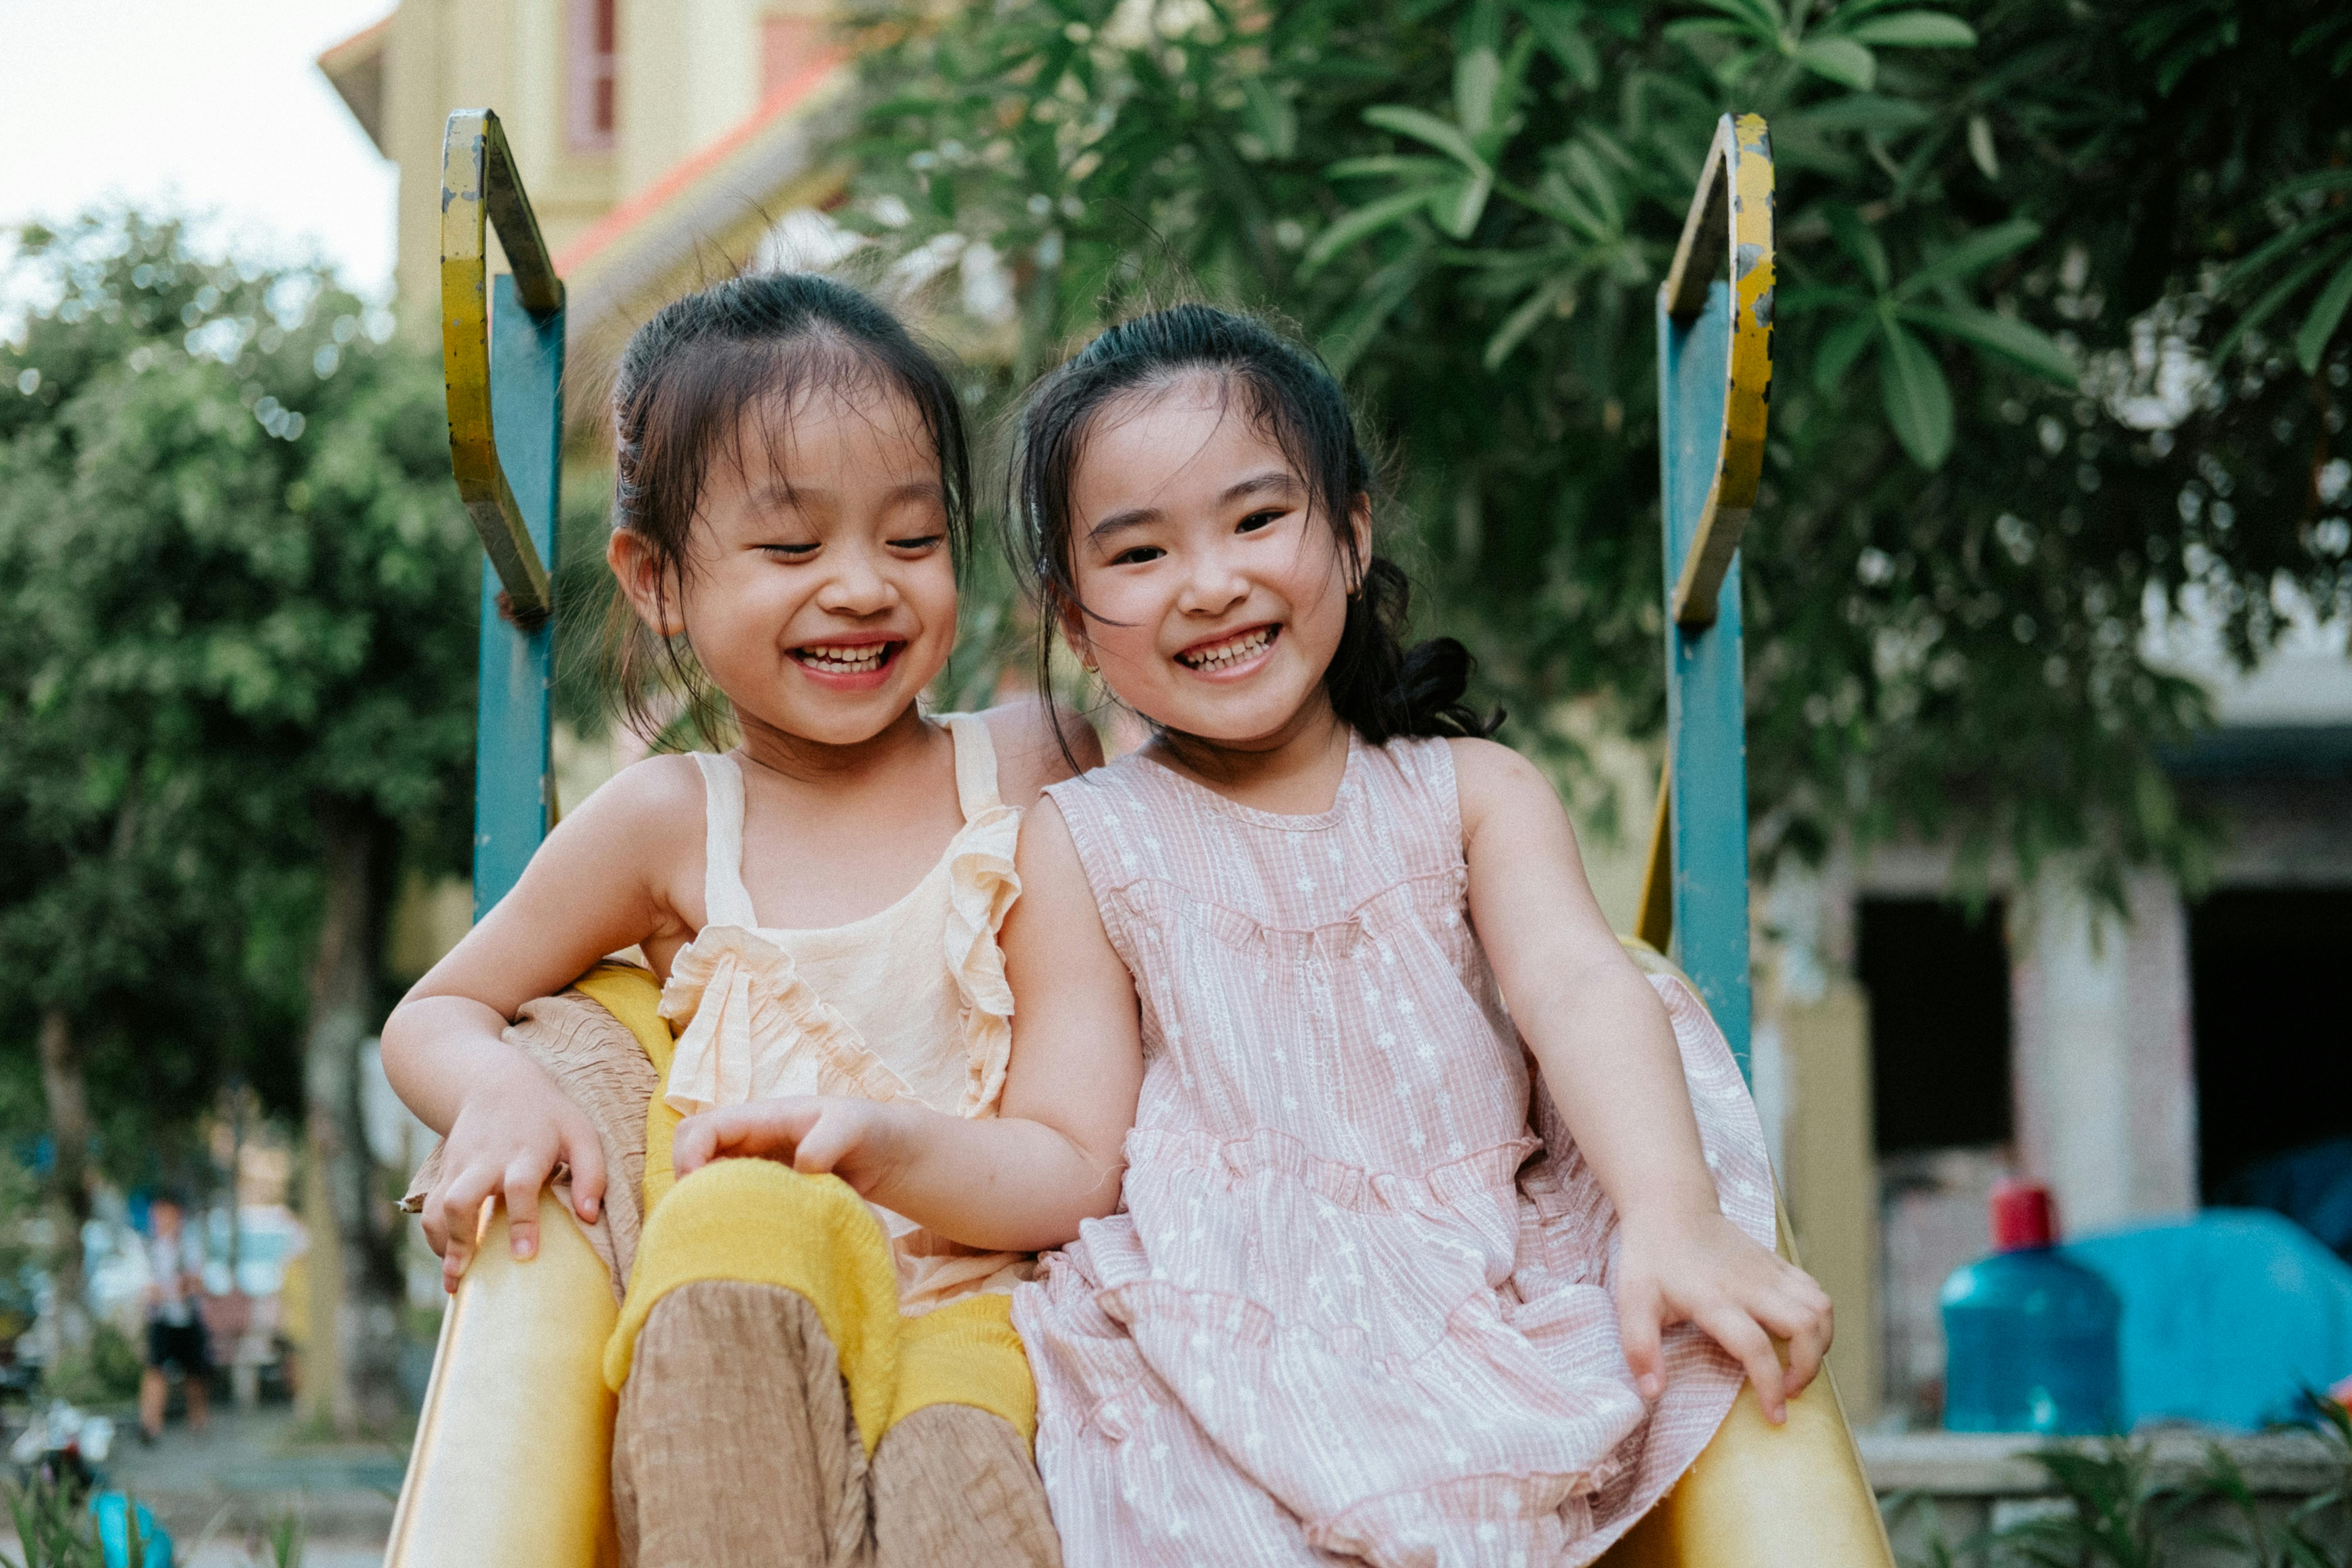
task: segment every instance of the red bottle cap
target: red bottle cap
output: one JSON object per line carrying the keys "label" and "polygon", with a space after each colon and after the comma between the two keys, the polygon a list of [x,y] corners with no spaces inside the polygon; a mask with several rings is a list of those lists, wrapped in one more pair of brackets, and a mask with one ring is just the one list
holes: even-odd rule
{"label": "red bottle cap", "polygon": [[2050,1247],[2056,1243],[2057,1230],[2053,1197],[2046,1185],[2009,1178],[1995,1184],[1990,1195],[1991,1240],[1996,1252]]}

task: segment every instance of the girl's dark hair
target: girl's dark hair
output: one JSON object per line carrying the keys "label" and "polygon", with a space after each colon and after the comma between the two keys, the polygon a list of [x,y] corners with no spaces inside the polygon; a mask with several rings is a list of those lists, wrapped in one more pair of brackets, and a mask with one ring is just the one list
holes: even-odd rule
{"label": "girl's dark hair", "polygon": [[1500,711],[1483,719],[1462,700],[1474,663],[1464,645],[1447,637],[1403,646],[1411,584],[1402,569],[1379,553],[1362,558],[1349,520],[1359,497],[1370,497],[1376,479],[1342,389],[1318,356],[1254,319],[1205,305],[1185,304],[1141,315],[1106,331],[1033,388],[1019,419],[1011,481],[1016,553],[1047,613],[1040,617],[1039,667],[1042,684],[1056,621],[1068,609],[1083,610],[1071,568],[1072,489],[1095,423],[1107,405],[1125,395],[1161,390],[1194,374],[1213,378],[1307,483],[1311,510],[1326,519],[1357,585],[1324,683],[1337,714],[1374,745],[1399,736],[1484,736],[1501,724]]}
{"label": "girl's dark hair", "polygon": [[[809,273],[776,273],[731,279],[667,304],[633,335],[622,357],[613,396],[616,468],[612,526],[645,540],[666,595],[688,569],[688,542],[711,463],[739,460],[744,412],[766,401],[790,413],[808,393],[886,391],[910,401],[937,450],[950,551],[960,568],[968,555],[971,512],[971,465],[961,403],[944,369],[890,311],[859,290],[837,280]],[[625,597],[615,596],[608,628],[607,660],[626,722],[650,742],[658,740],[670,717],[657,710],[656,693],[674,684],[705,739],[717,737],[721,710],[683,637],[665,637],[636,617]]]}

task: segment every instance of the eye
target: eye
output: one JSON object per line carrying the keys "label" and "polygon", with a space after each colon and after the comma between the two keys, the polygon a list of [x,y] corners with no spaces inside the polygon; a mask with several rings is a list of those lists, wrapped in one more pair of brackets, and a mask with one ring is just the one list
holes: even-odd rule
{"label": "eye", "polygon": [[1155,545],[1135,546],[1113,556],[1111,563],[1117,565],[1145,563],[1163,556],[1167,553],[1163,548]]}
{"label": "eye", "polygon": [[891,549],[912,552],[927,552],[936,548],[945,542],[944,532],[934,532],[919,536],[887,540],[887,543]]}
{"label": "eye", "polygon": [[1244,518],[1236,526],[1236,531],[1242,533],[1254,532],[1271,526],[1285,515],[1285,509],[1263,509]]}
{"label": "eye", "polygon": [[819,546],[813,542],[797,542],[793,543],[772,543],[756,546],[760,551],[772,557],[793,562],[805,560],[815,552]]}

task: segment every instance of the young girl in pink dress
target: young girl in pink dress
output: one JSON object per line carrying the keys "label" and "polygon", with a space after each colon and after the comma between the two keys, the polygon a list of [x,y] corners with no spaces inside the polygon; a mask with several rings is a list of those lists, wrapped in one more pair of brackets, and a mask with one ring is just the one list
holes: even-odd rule
{"label": "young girl in pink dress", "polygon": [[880,1203],[978,1245],[1068,1243],[1014,1304],[1040,1389],[1038,1456],[1068,1562],[1089,1564],[1578,1564],[1592,1561],[1666,1491],[1710,1438],[1748,1376],[1773,1419],[1816,1373],[1830,1336],[1830,1303],[1812,1280],[1772,1255],[1773,1202],[1759,1128],[1725,1043],[1685,984],[1640,973],[1604,924],[1554,792],[1461,705],[1468,658],[1451,641],[1403,648],[1404,577],[1370,550],[1370,474],[1339,385],[1313,358],[1250,321],[1197,305],[1149,315],[1106,333],[1032,394],[1022,426],[1014,491],[1043,599],[1073,649],[1157,734],[1141,751],[1045,792],[1018,851],[1024,894],[1003,930],[1016,1036],[1000,1121],[946,1128],[890,1107],[814,1098],[730,1108],[680,1129],[681,1161],[756,1152],[836,1172]]}

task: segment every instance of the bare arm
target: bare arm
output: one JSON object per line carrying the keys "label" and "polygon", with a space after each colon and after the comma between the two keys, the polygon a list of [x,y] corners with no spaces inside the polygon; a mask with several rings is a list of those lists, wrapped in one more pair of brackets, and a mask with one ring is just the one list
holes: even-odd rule
{"label": "bare arm", "polygon": [[559,1161],[572,1167],[573,1206],[584,1223],[595,1219],[604,1183],[601,1148],[586,1118],[539,1068],[501,1038],[501,1031],[526,1001],[559,991],[604,954],[649,939],[680,921],[668,909],[661,869],[683,855],[694,868],[700,864],[701,791],[685,759],[661,758],[629,768],[561,824],[535,854],[515,888],[403,999],[383,1028],[383,1065],[394,1088],[420,1119],[446,1137],[442,1180],[425,1201],[425,1222],[451,1289],[464,1270],[483,1199],[504,1195],[515,1253],[527,1258],[537,1250],[537,1194]]}
{"label": "bare arm", "polygon": [[910,1101],[882,1103],[835,1097],[803,1097],[729,1106],[685,1121],[674,1138],[674,1163],[681,1176],[715,1158],[744,1155],[777,1159],[805,1172],[836,1173],[871,1200],[965,1245],[993,1250],[1038,1251],[1075,1238],[1081,1220],[1111,1213],[1119,1202],[1125,1135],[1133,1123],[1142,1075],[1139,1008],[1131,978],[1108,940],[1068,830],[1056,806],[1047,799],[1024,823],[1016,863],[1023,889],[1001,932],[1009,979],[1018,1001],[1013,1049],[1000,1116],[978,1121],[945,1115]]}
{"label": "bare arm", "polygon": [[[1748,1238],[1724,1218],[1704,1154],[1672,1028],[1662,1003],[1610,931],[1584,876],[1572,829],[1549,782],[1526,760],[1492,742],[1454,742],[1464,821],[1472,920],[1513,1017],[1534,1054],[1562,1119],[1620,1215],[1622,1239],[1617,1296],[1625,1355],[1647,1398],[1663,1392],[1662,1328],[1692,1321],[1744,1363],[1772,1420],[1816,1373],[1830,1337],[1830,1302],[1811,1279]],[[1783,1374],[1770,1336],[1790,1341],[1790,1364]]]}

